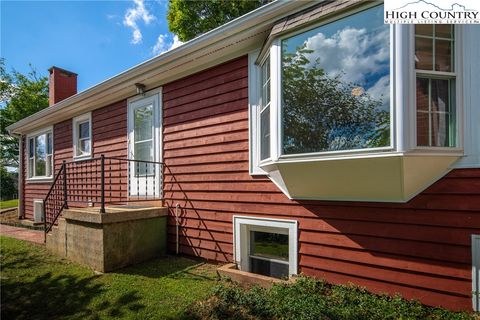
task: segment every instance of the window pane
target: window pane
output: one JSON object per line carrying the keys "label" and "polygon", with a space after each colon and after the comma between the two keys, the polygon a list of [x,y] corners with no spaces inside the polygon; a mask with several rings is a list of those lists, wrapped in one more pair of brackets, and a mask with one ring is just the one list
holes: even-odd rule
{"label": "window pane", "polygon": [[152,106],[151,105],[135,109],[134,114],[134,131],[135,141],[140,141],[152,139],[153,121],[153,117]]}
{"label": "window pane", "polygon": [[438,24],[436,25],[435,26],[435,35],[436,37],[449,38],[453,38],[452,35],[452,25],[444,25]]}
{"label": "window pane", "polygon": [[261,161],[270,157],[270,107],[267,107],[260,115],[261,119],[260,124],[261,127],[260,132],[261,136],[260,147],[261,150],[260,155]]}
{"label": "window pane", "polygon": [[[134,160],[152,161],[154,160],[153,153],[153,143],[150,139],[150,141],[140,142],[134,144]],[[134,166],[133,170],[140,175],[151,174],[153,171],[153,165],[142,162],[131,162]]]}
{"label": "window pane", "polygon": [[378,6],[311,30],[282,41],[282,120],[283,153],[288,154],[381,147],[390,145],[390,76],[389,37],[390,27],[383,22],[383,6]]}
{"label": "window pane", "polygon": [[266,106],[270,103],[270,61],[268,56],[267,59],[262,67],[262,108]]}
{"label": "window pane", "polygon": [[47,133],[47,154],[52,154],[53,147],[52,134],[53,133]]}
{"label": "window pane", "polygon": [[419,24],[415,25],[415,34],[420,35],[429,36],[433,36],[433,25],[429,24]]}
{"label": "window pane", "polygon": [[77,145],[77,155],[81,156],[82,155],[86,155],[90,154],[90,139],[83,139],[82,141],[81,139]]}
{"label": "window pane", "polygon": [[427,112],[417,112],[417,145],[420,146],[429,146],[429,113]]}
{"label": "window pane", "polygon": [[51,176],[52,174],[53,157],[52,155],[48,155],[46,161],[46,176]]}
{"label": "window pane", "polygon": [[33,177],[34,171],[34,163],[33,159],[29,159],[28,163],[29,167],[28,171],[29,169],[28,175],[30,178]]}
{"label": "window pane", "polygon": [[444,113],[432,113],[431,118],[431,123],[432,133],[431,131],[432,146],[441,147],[449,147],[449,115]]}
{"label": "window pane", "polygon": [[431,79],[432,112],[450,112],[449,99],[449,80]]}
{"label": "window pane", "polygon": [[29,158],[33,158],[34,154],[34,140],[35,139],[31,138],[29,140]]}
{"label": "window pane", "polygon": [[252,257],[250,260],[250,268],[251,268],[250,272],[267,276],[283,279],[289,277],[289,265],[272,261],[265,260],[259,259]]}
{"label": "window pane", "polygon": [[421,38],[415,37],[415,68],[423,70],[433,70],[433,40],[426,38]]}
{"label": "window pane", "polygon": [[79,129],[78,127],[79,135],[79,139],[85,138],[89,138],[90,136],[90,125],[88,121],[87,122],[79,123]]}
{"label": "window pane", "polygon": [[452,42],[445,40],[435,40],[435,70],[439,71],[452,72]]}
{"label": "window pane", "polygon": [[287,261],[289,257],[288,238],[288,234],[282,234],[265,232],[255,231],[250,231],[250,255],[271,259]]}
{"label": "window pane", "polygon": [[41,135],[40,135],[35,138],[35,176],[45,176],[46,174],[46,135],[45,134]]}
{"label": "window pane", "polygon": [[429,90],[428,88],[429,84],[429,79],[423,78],[417,78],[416,83],[416,106],[417,110],[429,111]]}

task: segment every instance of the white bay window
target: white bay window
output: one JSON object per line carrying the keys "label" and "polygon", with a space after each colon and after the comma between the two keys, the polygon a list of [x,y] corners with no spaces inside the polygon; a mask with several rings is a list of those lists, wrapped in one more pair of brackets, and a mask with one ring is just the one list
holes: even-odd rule
{"label": "white bay window", "polygon": [[290,30],[283,21],[272,28],[272,32],[255,60],[260,76],[252,77],[249,84],[258,86],[258,91],[250,90],[250,108],[256,107],[257,114],[251,111],[251,173],[256,174],[263,171],[289,198],[300,199],[406,202],[446,173],[451,165],[463,155],[461,128],[461,103],[459,103],[458,62],[455,48],[460,44],[457,35],[461,27],[421,25],[416,28],[412,25],[385,25],[383,19],[383,6],[371,1],[341,12],[336,20],[331,15],[313,24],[306,18],[306,27],[297,21]]}

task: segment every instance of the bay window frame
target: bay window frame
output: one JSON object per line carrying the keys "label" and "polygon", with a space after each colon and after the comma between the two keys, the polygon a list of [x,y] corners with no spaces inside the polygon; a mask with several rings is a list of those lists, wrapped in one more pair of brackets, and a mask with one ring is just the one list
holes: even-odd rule
{"label": "bay window frame", "polygon": [[[53,179],[54,169],[54,143],[53,126],[49,126],[30,133],[26,135],[25,141],[26,159],[26,180],[29,182],[48,182]],[[40,176],[36,175],[36,167],[35,163],[36,159],[36,144],[37,146],[36,138],[42,135],[45,135],[45,173],[48,173],[48,170],[50,170],[49,175],[44,175]],[[48,153],[49,146],[48,137],[49,133],[51,136],[51,140],[50,144],[51,148],[51,153]],[[47,162],[50,157],[50,167],[48,167]],[[31,146],[30,142],[31,138],[33,141],[33,145]],[[30,153],[34,154],[30,157]]]}
{"label": "bay window frame", "polygon": [[[307,159],[324,159],[340,157],[361,157],[362,155],[381,154],[387,152],[394,152],[396,149],[396,117],[395,85],[396,81],[395,50],[396,43],[394,44],[397,25],[390,25],[390,42],[389,46],[390,58],[390,145],[382,147],[345,150],[323,151],[307,153],[291,154],[283,154],[282,99],[282,40],[290,38],[294,36],[358,13],[379,6],[379,3],[371,2],[358,7],[319,21],[293,31],[278,36],[272,43],[270,47],[259,60],[270,54],[271,86],[270,126],[271,134],[271,161],[293,161]],[[261,164],[268,164],[264,160]]]}
{"label": "bay window frame", "polygon": [[[345,13],[332,19],[325,20],[282,35],[272,41],[268,50],[264,50],[262,56],[257,57],[257,69],[261,70],[262,63],[269,55],[270,59],[270,81],[271,85],[270,120],[270,158],[255,163],[261,168],[276,162],[293,162],[307,160],[333,160],[337,159],[373,157],[385,155],[403,155],[407,154],[428,155],[456,155],[460,156],[464,155],[463,148],[463,86],[461,73],[463,69],[461,58],[463,54],[462,49],[462,25],[456,25],[454,29],[454,55],[453,59],[455,76],[455,99],[454,103],[456,147],[417,146],[416,139],[417,135],[416,114],[416,81],[417,71],[415,67],[415,36],[414,25],[390,25],[390,145],[386,147],[293,154],[282,154],[283,145],[282,128],[282,63],[281,41],[295,35],[375,6],[370,4]],[[253,133],[250,137],[256,139],[255,145],[260,145],[260,134]],[[261,130],[257,127],[251,126],[251,130]],[[439,76],[445,76],[444,72],[437,72]],[[260,152],[258,147],[251,152]],[[260,116],[258,111],[258,121]]]}

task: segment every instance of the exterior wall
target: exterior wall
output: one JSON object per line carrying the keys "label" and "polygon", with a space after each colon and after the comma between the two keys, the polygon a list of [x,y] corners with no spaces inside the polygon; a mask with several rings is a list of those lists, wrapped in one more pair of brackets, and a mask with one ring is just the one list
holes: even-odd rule
{"label": "exterior wall", "polygon": [[238,59],[169,84],[163,87],[163,129],[165,173],[164,190],[167,205],[171,207],[169,225],[169,250],[175,250],[175,232],[174,207],[178,202],[182,208],[180,218],[180,252],[187,254],[224,262],[233,259],[232,215],[249,215],[297,220],[299,224],[299,269],[302,273],[323,278],[332,283],[352,282],[376,292],[398,292],[407,298],[416,298],[429,305],[440,305],[453,309],[471,309],[471,234],[480,234],[480,169],[455,170],[406,204],[311,201],[291,201],[265,176],[251,177],[248,171],[248,144],[247,57]]}
{"label": "exterior wall", "polygon": [[[92,138],[93,136],[92,150],[93,156],[96,157],[102,155],[126,158],[127,154],[127,102],[124,100],[96,110],[92,112]],[[55,173],[59,170],[63,161],[73,161],[72,118],[54,125],[53,133],[54,153],[54,163]],[[33,199],[44,199],[52,183],[34,183],[24,180],[24,216],[26,219],[33,220]],[[26,176],[26,167],[28,164],[24,160],[23,180]],[[24,143],[23,155],[25,160],[27,156],[26,144]]]}

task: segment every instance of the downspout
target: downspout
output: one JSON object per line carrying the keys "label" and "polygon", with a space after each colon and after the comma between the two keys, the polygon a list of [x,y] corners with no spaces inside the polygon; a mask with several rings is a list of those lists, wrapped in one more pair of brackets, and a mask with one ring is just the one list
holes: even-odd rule
{"label": "downspout", "polygon": [[176,230],[176,255],[180,254],[179,253],[179,224],[178,213],[180,206],[180,205],[178,202],[175,207],[175,212]]}
{"label": "downspout", "polygon": [[23,191],[24,178],[25,179],[23,168],[24,164],[23,158],[24,156],[24,151],[23,149],[24,145],[23,140],[23,136],[18,134],[12,134],[12,136],[18,137],[19,141],[19,164],[17,177],[18,197],[18,218],[23,220],[24,216],[24,210]]}

